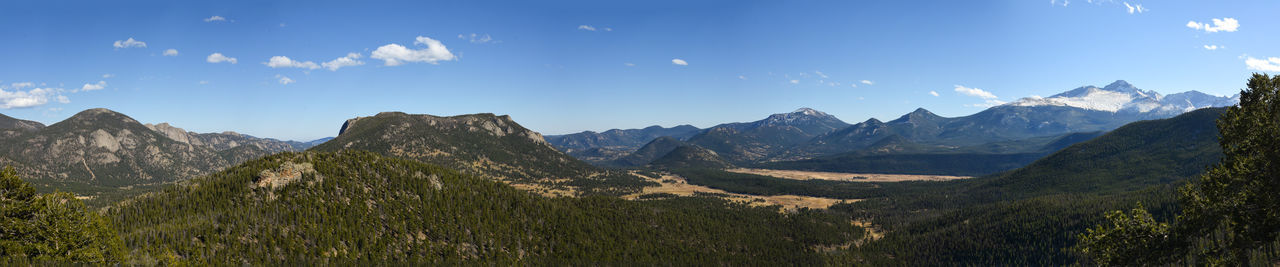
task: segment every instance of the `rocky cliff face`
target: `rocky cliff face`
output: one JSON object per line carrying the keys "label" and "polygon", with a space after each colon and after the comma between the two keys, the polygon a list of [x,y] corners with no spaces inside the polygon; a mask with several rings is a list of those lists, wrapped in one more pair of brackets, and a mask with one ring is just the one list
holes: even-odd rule
{"label": "rocky cliff face", "polygon": [[[231,132],[203,134],[192,133],[166,123],[156,124],[142,124],[130,117],[107,109],[91,109],[80,112],[65,120],[47,127],[37,124],[22,128],[10,128],[10,133],[18,132],[0,140],[0,164],[13,165],[26,177],[35,181],[52,182],[59,184],[78,184],[101,187],[120,187],[178,181],[213,172],[238,163],[278,152],[292,150],[292,146],[279,140],[258,138]],[[76,192],[81,187],[71,186],[59,190]]]}
{"label": "rocky cliff face", "polygon": [[219,133],[201,133],[189,132],[181,128],[175,127],[166,123],[158,124],[145,124],[147,128],[165,135],[175,141],[197,147],[203,146],[218,151],[222,151],[232,149],[241,146],[252,146],[259,150],[269,153],[275,153],[287,151],[295,151],[294,146],[287,142],[268,138],[260,138],[230,131]]}
{"label": "rocky cliff face", "polygon": [[232,165],[213,150],[176,141],[161,133],[151,130],[130,117],[105,109],[91,109],[79,113],[66,120],[20,136],[2,141],[0,148],[0,158],[17,165],[24,176],[36,180],[51,180],[84,183],[101,186],[119,186],[180,180],[211,172]]}

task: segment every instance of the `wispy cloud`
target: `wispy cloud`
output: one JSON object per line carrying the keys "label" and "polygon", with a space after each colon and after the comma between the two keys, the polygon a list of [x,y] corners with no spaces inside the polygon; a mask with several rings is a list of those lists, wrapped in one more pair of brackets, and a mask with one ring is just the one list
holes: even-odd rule
{"label": "wispy cloud", "polygon": [[285,56],[272,56],[268,62],[262,63],[269,67],[274,68],[296,68],[313,69],[317,69],[321,67],[317,64],[311,61],[305,61],[305,62],[293,60]]}
{"label": "wispy cloud", "polygon": [[814,71],[814,73],[818,75],[820,77],[826,79],[824,78],[829,78],[829,76],[820,71]]}
{"label": "wispy cloud", "polygon": [[874,85],[874,82],[869,80],[861,80],[860,83],[867,85]]}
{"label": "wispy cloud", "polygon": [[978,97],[984,99],[994,99],[999,98],[990,92],[977,88],[971,88],[960,85],[955,85],[955,90],[956,92],[964,95]]}
{"label": "wispy cloud", "polygon": [[113,74],[103,74],[101,77],[105,79],[108,78],[112,78],[116,76]]}
{"label": "wispy cloud", "polygon": [[220,53],[211,53],[206,59],[207,62],[212,63],[218,63],[227,62],[235,65],[238,61],[236,58],[228,57]]}
{"label": "wispy cloud", "polygon": [[1245,62],[1249,69],[1267,72],[1280,72],[1280,57],[1271,57],[1264,59],[1249,57],[1248,56]]}
{"label": "wispy cloud", "polygon": [[682,59],[677,58],[671,60],[672,64],[677,65],[685,66],[690,65],[686,61]]}
{"label": "wispy cloud", "polygon": [[399,44],[389,44],[381,46],[371,53],[371,58],[376,59],[383,60],[385,66],[396,66],[401,65],[407,62],[422,62],[432,64],[438,64],[439,61],[451,61],[457,59],[440,41],[422,36],[418,36],[413,44],[418,45],[426,45],[425,49],[411,49]]}
{"label": "wispy cloud", "polygon": [[144,48],[148,45],[144,42],[136,40],[131,37],[126,40],[118,40],[113,43],[113,46],[118,49],[119,48]]}
{"label": "wispy cloud", "polygon": [[1219,19],[1215,18],[1216,19],[1211,19],[1211,23],[1203,23],[1195,21],[1189,21],[1186,25],[1186,27],[1211,33],[1222,31],[1223,32],[1233,32],[1238,31],[1239,23],[1235,18],[1223,18]]}
{"label": "wispy cloud", "polygon": [[1225,47],[1220,46],[1216,45],[1204,45],[1203,48],[1207,50],[1217,50]]}
{"label": "wispy cloud", "polygon": [[471,43],[477,44],[492,43],[500,43],[500,41],[495,40],[488,34],[482,34],[472,33],[468,35],[466,34],[459,34],[458,37],[460,39],[467,40]]}
{"label": "wispy cloud", "polygon": [[588,25],[581,25],[576,28],[580,30],[593,31],[597,31],[597,30],[594,26]]}
{"label": "wispy cloud", "polygon": [[799,80],[791,79],[793,80],[789,80],[789,83],[794,84],[799,84]]}
{"label": "wispy cloud", "polygon": [[1143,13],[1148,10],[1141,5],[1142,4],[1131,4],[1127,2],[1123,2],[1127,9],[1129,14],[1142,13]]}
{"label": "wispy cloud", "polygon": [[350,53],[345,56],[326,62],[318,64],[312,61],[301,61],[293,60],[285,56],[274,56],[270,58],[268,62],[262,63],[269,67],[274,68],[299,68],[311,70],[315,69],[324,68],[334,71],[338,70],[339,68],[346,67],[364,65],[363,61],[357,60],[363,56],[358,53]]}
{"label": "wispy cloud", "polygon": [[296,81],[286,76],[281,75],[277,74],[275,77],[277,78],[279,83],[283,85],[285,85],[290,84],[295,82]]}
{"label": "wispy cloud", "polygon": [[179,55],[179,54],[178,50],[174,49],[168,49],[163,52],[163,56],[175,56]]}
{"label": "wispy cloud", "polygon": [[224,17],[215,15],[208,18],[203,19],[204,22],[227,21],[228,20]]}
{"label": "wispy cloud", "polygon": [[936,97],[941,96],[935,91],[930,91],[929,94]]}
{"label": "wispy cloud", "polygon": [[104,81],[100,81],[96,83],[87,83],[82,86],[80,90],[83,91],[88,91],[104,89],[107,85],[108,84]]}
{"label": "wispy cloud", "polygon": [[748,78],[744,75],[740,75],[736,77],[739,79],[742,80],[747,80]]}
{"label": "wispy cloud", "polygon": [[357,60],[363,56],[358,53],[349,53],[345,56],[327,62],[321,63],[322,67],[323,67],[331,71],[335,71],[343,67],[357,66],[365,64],[363,61]]}
{"label": "wispy cloud", "polygon": [[624,63],[624,66],[633,67],[637,65],[633,63],[631,63],[627,62],[629,63]]}
{"label": "wispy cloud", "polygon": [[10,86],[15,89],[20,89],[28,87],[34,87],[36,83],[30,82],[18,82],[16,83],[12,83]]}

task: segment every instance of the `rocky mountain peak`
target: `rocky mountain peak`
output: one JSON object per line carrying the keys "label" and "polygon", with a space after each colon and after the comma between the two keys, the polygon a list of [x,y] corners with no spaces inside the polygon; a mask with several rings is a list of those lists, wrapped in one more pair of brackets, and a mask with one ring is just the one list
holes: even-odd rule
{"label": "rocky mountain peak", "polygon": [[890,122],[902,122],[925,121],[932,121],[943,118],[923,108],[918,108],[912,112],[904,115],[901,117]]}
{"label": "rocky mountain peak", "polygon": [[826,113],[809,108],[800,108],[793,112],[776,114],[771,115],[765,119],[756,123],[756,126],[794,125],[794,124],[817,123],[824,123],[845,124],[837,118]]}
{"label": "rocky mountain peak", "polygon": [[1102,88],[1104,90],[1119,92],[1135,92],[1140,90],[1131,84],[1124,80],[1116,80],[1116,81]]}
{"label": "rocky mountain peak", "polygon": [[126,115],[104,108],[95,108],[82,111],[59,123],[70,122],[88,124],[110,124],[118,122],[133,124],[142,124]]}

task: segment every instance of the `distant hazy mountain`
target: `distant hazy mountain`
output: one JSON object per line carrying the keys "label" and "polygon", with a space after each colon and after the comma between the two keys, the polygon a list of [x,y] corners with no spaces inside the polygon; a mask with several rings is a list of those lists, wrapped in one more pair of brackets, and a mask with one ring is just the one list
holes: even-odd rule
{"label": "distant hazy mountain", "polygon": [[545,137],[546,141],[567,154],[586,161],[599,163],[615,160],[632,152],[658,137],[671,137],[681,141],[698,133],[702,129],[689,125],[683,125],[667,128],[655,125],[640,129],[628,129],[624,130],[614,129],[599,133],[588,131],[578,133],[562,135],[549,135]]}
{"label": "distant hazy mountain", "polygon": [[689,138],[688,142],[714,151],[729,162],[741,163],[757,161],[768,157],[776,153],[804,143],[819,135],[850,126],[832,115],[808,108],[802,108],[790,113],[775,114],[758,121],[746,123],[733,123],[717,125]]}
{"label": "distant hazy mountain", "polygon": [[370,117],[360,117],[348,120],[343,125],[337,137],[312,148],[317,151],[363,150],[445,166],[471,174],[498,180],[526,184],[535,184],[550,187],[580,188],[585,182],[594,181],[593,186],[620,182],[611,179],[639,179],[629,175],[617,176],[561,153],[544,140],[540,134],[530,130],[511,120],[509,116],[499,116],[487,113],[443,117],[392,112],[384,112]]}
{"label": "distant hazy mountain", "polygon": [[1141,90],[1121,80],[1102,88],[1088,86],[1075,89],[1046,98],[1025,98],[1016,102],[993,107],[969,116],[950,118],[940,117],[922,108],[889,122],[883,122],[873,119],[815,138],[808,143],[792,149],[774,159],[791,160],[863,149],[886,137],[897,135],[916,143],[948,147],[959,147],[1081,132],[1108,131],[1134,121],[1167,118],[1198,108],[1230,106],[1238,102],[1238,97],[1216,97],[1193,91],[1175,94],[1165,97],[1153,91]]}
{"label": "distant hazy mountain", "polygon": [[302,151],[308,149],[312,147],[328,141],[333,139],[336,137],[326,137],[304,142],[296,141],[284,141],[292,146],[295,151]]}
{"label": "distant hazy mountain", "polygon": [[1199,108],[1229,106],[1238,103],[1238,95],[1233,97],[1221,97],[1209,95],[1196,91],[1191,91],[1164,96],[1154,91],[1142,90],[1137,88],[1123,80],[1119,80],[1102,88],[1091,86],[1081,87],[1046,98],[1036,97],[1025,98],[1004,105],[1015,106],[1061,106],[1120,113],[1141,113],[1164,117],[1173,116]]}

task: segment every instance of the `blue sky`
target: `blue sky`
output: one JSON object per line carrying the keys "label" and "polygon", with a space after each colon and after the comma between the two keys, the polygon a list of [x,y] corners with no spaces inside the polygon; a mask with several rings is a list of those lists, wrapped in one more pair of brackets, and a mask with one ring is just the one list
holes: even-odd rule
{"label": "blue sky", "polygon": [[[1219,95],[1235,95],[1251,72],[1280,72],[1279,2],[1275,1],[597,1],[540,3],[481,1],[322,2],[302,1],[6,1],[0,4],[0,35],[6,39],[0,46],[0,114],[52,124],[87,108],[104,107],[124,113],[144,123],[166,122],[196,132],[235,131],[262,137],[303,140],[335,135],[343,120],[388,111],[448,115],[486,112],[511,115],[518,123],[545,134],[683,124],[706,127],[725,122],[750,121],[801,107],[813,107],[854,123],[873,117],[890,120],[921,106],[944,116],[962,116],[980,111],[987,105],[1034,95],[1046,96],[1085,85],[1104,85],[1119,79],[1164,94],[1193,90]],[[979,89],[997,97],[992,100],[961,93],[956,86]]]}

